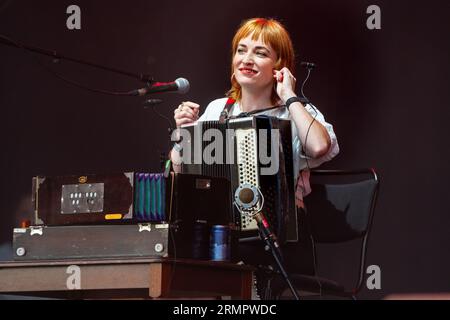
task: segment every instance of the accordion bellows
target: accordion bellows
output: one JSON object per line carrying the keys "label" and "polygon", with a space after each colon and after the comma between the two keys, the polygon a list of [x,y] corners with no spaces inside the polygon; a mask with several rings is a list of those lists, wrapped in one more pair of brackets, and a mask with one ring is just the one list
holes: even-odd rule
{"label": "accordion bellows", "polygon": [[153,222],[160,221],[167,221],[166,216],[166,180],[162,174],[144,173],[135,173],[135,197],[134,201],[135,211],[135,216],[138,221],[149,221]]}

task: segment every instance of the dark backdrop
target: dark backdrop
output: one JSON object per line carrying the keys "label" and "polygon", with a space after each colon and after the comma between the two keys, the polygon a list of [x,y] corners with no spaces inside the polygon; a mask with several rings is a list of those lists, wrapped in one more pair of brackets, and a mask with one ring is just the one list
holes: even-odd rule
{"label": "dark backdrop", "polygon": [[[292,35],[299,60],[318,63],[305,92],[335,127],[341,149],[339,156],[325,166],[329,168],[375,167],[381,175],[382,185],[369,250],[368,263],[379,265],[382,272],[382,290],[364,290],[363,297],[378,298],[393,292],[450,292],[450,249],[449,216],[447,193],[449,151],[445,132],[450,114],[449,81],[449,19],[450,5],[448,1],[353,1],[281,0],[264,3],[260,1],[124,1],[2,1],[0,5],[0,33],[28,44],[56,50],[68,55],[136,72],[148,73],[164,82],[183,76],[190,80],[192,90],[185,96],[163,95],[164,103],[158,107],[161,113],[172,118],[174,108],[183,100],[197,101],[204,108],[210,100],[222,96],[228,88],[231,37],[242,19],[257,16],[274,17],[283,21]],[[115,97],[92,93],[69,85],[56,78],[47,69],[92,87],[122,91],[142,87],[136,80],[67,62],[53,63],[52,59],[0,45],[0,92],[1,200],[0,204],[1,240],[10,240],[14,216],[24,212],[31,189],[31,177],[38,174],[91,173],[142,169],[159,170],[159,156],[167,147],[166,122],[141,106],[143,98]],[[372,3],[381,7],[382,30],[366,29],[366,9]],[[75,3],[81,7],[81,30],[66,29],[66,7]],[[347,277],[348,264],[325,264],[321,267],[339,277]],[[297,67],[297,79],[305,78],[305,71]],[[348,258],[331,250],[330,254],[341,260]]]}

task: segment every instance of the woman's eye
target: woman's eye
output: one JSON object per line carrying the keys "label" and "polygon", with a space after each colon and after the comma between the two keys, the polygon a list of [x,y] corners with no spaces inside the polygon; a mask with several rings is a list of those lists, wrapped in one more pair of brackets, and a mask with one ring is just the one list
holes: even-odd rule
{"label": "woman's eye", "polygon": [[264,52],[258,51],[260,52],[256,52],[257,55],[266,57],[268,55]]}
{"label": "woman's eye", "polygon": [[242,53],[245,51],[243,49],[239,49],[238,48],[237,53]]}

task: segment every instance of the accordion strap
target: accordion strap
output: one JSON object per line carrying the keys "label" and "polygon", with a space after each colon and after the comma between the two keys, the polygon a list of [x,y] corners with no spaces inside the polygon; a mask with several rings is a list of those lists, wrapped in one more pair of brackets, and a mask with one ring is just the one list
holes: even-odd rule
{"label": "accordion strap", "polygon": [[226,103],[220,115],[219,122],[219,123],[223,123],[228,119],[230,111],[233,106],[235,102],[235,100],[231,98],[229,98]]}
{"label": "accordion strap", "polygon": [[[234,105],[236,101],[229,97],[220,115],[219,119],[219,123],[223,123],[230,118],[230,111],[231,109]],[[250,112],[243,112],[237,116],[233,117],[235,118],[246,117],[256,114],[274,109],[282,108],[287,107],[283,105],[281,106],[276,106],[263,109],[260,109],[254,110]],[[305,105],[310,103],[308,99],[303,97],[298,98],[298,99],[301,103]]]}

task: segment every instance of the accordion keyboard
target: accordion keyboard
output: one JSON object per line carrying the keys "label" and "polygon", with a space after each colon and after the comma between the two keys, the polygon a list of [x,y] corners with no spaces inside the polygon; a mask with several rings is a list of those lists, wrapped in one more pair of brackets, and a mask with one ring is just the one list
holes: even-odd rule
{"label": "accordion keyboard", "polygon": [[[237,159],[238,169],[239,185],[248,184],[259,187],[258,170],[257,145],[256,129],[252,128],[247,129],[237,129],[235,133],[236,134],[237,150]],[[244,231],[257,230],[258,228],[256,220],[245,215],[241,215],[241,229]]]}

